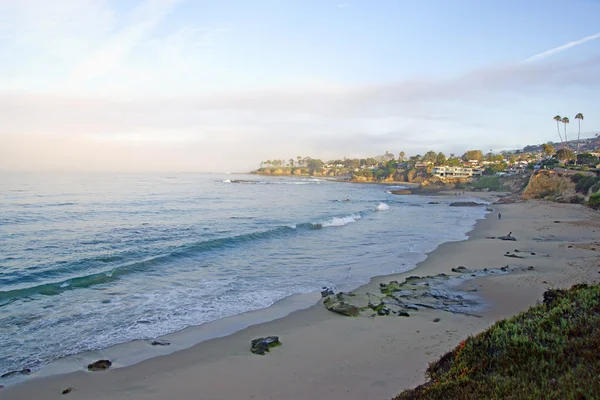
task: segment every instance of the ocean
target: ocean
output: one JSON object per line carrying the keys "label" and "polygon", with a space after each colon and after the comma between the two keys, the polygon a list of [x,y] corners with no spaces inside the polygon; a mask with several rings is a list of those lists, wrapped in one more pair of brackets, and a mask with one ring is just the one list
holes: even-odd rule
{"label": "ocean", "polygon": [[[399,196],[389,194],[390,186],[350,184],[303,177],[273,177],[215,174],[115,174],[1,173],[0,182],[0,374],[29,367],[33,371],[63,357],[141,339],[149,339],[249,311],[263,309],[288,296],[318,292],[325,287],[347,291],[367,282],[371,277],[410,270],[441,243],[466,239],[466,234],[487,211],[479,207],[448,207],[455,197]],[[237,184],[232,180],[252,180]]]}

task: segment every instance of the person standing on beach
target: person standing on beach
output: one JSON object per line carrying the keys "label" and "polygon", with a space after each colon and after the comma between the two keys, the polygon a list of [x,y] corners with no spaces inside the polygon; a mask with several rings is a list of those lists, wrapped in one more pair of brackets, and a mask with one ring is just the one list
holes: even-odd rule
{"label": "person standing on beach", "polygon": [[501,213],[498,213],[498,219],[501,220]]}

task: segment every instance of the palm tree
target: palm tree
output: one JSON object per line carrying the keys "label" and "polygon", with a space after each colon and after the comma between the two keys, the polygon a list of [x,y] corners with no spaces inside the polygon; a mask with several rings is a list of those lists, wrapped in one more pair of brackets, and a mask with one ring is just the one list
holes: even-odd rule
{"label": "palm tree", "polygon": [[563,116],[562,121],[564,125],[564,129],[565,143],[567,147],[568,149],[569,147],[567,135],[566,127],[569,122],[570,122],[568,117],[564,117]]}
{"label": "palm tree", "polygon": [[563,122],[562,117],[561,119],[560,115],[556,115],[553,119],[556,121],[557,125],[557,131],[561,142],[561,144],[562,142],[564,147],[564,143],[562,137],[560,133],[559,124],[559,122]]}
{"label": "palm tree", "polygon": [[578,121],[578,130],[577,149],[577,154],[579,154],[580,140],[580,124],[582,119],[583,121],[584,117],[582,113],[578,113],[575,117]]}

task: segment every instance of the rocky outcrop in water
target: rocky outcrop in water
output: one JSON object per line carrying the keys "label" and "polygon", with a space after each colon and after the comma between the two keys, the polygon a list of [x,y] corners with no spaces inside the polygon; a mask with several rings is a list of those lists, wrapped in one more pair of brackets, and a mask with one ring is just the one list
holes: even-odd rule
{"label": "rocky outcrop in water", "polygon": [[104,370],[109,369],[112,364],[113,363],[109,360],[99,360],[95,362],[88,365],[87,367],[89,371],[100,371]]}
{"label": "rocky outcrop in water", "polygon": [[270,336],[265,338],[259,338],[252,340],[251,345],[251,352],[259,355],[263,355],[267,352],[269,352],[271,348],[280,346],[281,344],[278,336]]}

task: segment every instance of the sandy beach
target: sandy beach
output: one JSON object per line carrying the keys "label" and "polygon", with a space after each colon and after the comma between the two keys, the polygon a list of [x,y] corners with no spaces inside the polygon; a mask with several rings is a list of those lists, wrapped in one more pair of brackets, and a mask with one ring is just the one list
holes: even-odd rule
{"label": "sandy beach", "polygon": [[[29,380],[22,385],[0,389],[1,399],[155,399],[331,399],[390,399],[402,390],[424,382],[426,365],[455,346],[466,336],[479,332],[499,319],[515,314],[540,300],[545,288],[565,287],[582,282],[597,282],[600,277],[600,214],[579,205],[529,201],[489,206],[495,210],[478,222],[466,241],[446,243],[439,247],[414,269],[404,274],[372,278],[370,283],[357,289],[356,293],[377,292],[380,284],[414,275],[427,276],[443,273],[452,275],[451,268],[461,266],[475,270],[509,267],[514,271],[506,274],[473,278],[463,282],[462,286],[474,294],[484,307],[473,316],[423,309],[413,312],[410,317],[346,317],[328,311],[321,303],[273,321],[252,326],[228,336],[203,342],[191,348],[152,358],[129,367],[115,368],[102,372],[79,372]],[[279,335],[282,345],[264,356],[253,355],[248,349],[252,338]],[[518,241],[505,241],[487,238],[505,235],[510,232]],[[476,194],[492,201],[497,200],[494,194]],[[64,396],[61,391],[70,387],[72,391]],[[507,252],[524,258],[506,257]]]}

